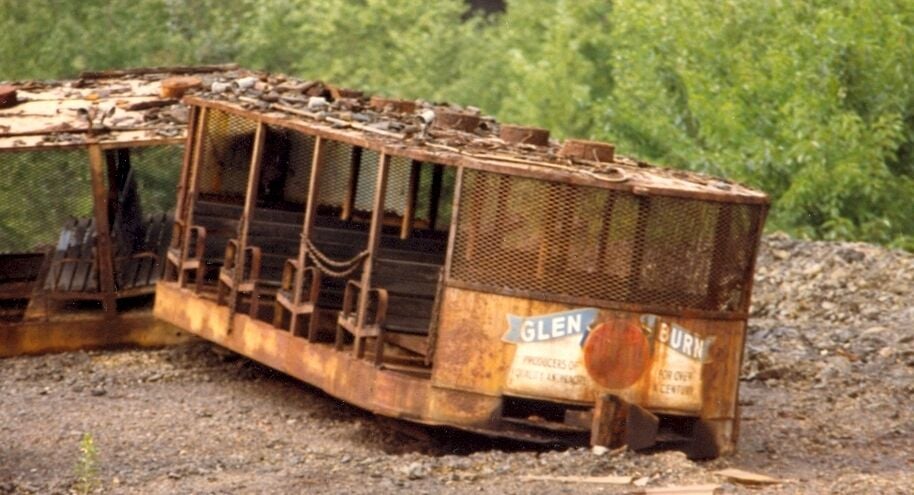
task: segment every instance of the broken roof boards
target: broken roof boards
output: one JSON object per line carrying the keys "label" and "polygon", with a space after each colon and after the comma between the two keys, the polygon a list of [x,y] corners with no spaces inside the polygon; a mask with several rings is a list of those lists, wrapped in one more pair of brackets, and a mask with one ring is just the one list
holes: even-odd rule
{"label": "broken roof boards", "polygon": [[[503,126],[492,118],[480,115],[478,109],[445,104],[364,97],[361,91],[347,90],[315,81],[304,81],[281,75],[258,73],[227,73],[211,84],[188,94],[187,103],[233,111],[253,120],[300,130],[306,133],[415,159],[521,175],[558,178],[564,182],[626,190],[641,194],[654,194],[697,198],[714,201],[760,204],[768,204],[767,195],[733,182],[686,171],[654,167],[642,162],[610,153],[611,159],[606,161],[604,153],[590,156],[570,149],[594,150],[605,144],[577,140],[547,141],[542,147],[526,142],[515,143],[502,139],[502,126],[514,130],[516,126]],[[532,135],[541,134],[543,129],[521,127]]]}
{"label": "broken roof boards", "polygon": [[179,102],[180,94],[170,93],[163,83],[181,77],[198,79],[198,84],[207,83],[218,74],[235,69],[235,66],[207,66],[203,67],[168,67],[85,73],[79,79],[43,81],[38,80],[3,82],[2,86],[11,90],[0,106],[0,150],[21,150],[85,146],[90,140],[106,147],[136,146],[146,142],[157,144],[183,142],[187,123],[187,108]]}

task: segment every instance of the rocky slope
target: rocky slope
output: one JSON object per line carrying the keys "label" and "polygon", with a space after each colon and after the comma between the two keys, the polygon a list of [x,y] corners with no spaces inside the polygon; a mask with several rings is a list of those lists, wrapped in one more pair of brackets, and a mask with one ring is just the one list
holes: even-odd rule
{"label": "rocky slope", "polygon": [[[154,351],[95,352],[0,360],[0,493],[68,493],[84,488],[77,480],[91,481],[95,490],[107,493],[469,493],[634,493],[643,488],[714,483],[725,493],[755,493],[714,473],[717,469],[736,467],[781,478],[783,483],[765,488],[765,493],[914,493],[914,255],[862,244],[801,242],[777,235],[767,237],[760,255],[740,398],[743,420],[738,455],[698,464],[677,453],[595,452],[587,448],[552,450],[496,441],[447,430],[424,430],[372,416],[247,360],[215,351],[202,343]],[[632,476],[627,486],[527,480],[524,476],[570,476]],[[88,458],[78,449],[85,433],[91,433],[97,454]]]}

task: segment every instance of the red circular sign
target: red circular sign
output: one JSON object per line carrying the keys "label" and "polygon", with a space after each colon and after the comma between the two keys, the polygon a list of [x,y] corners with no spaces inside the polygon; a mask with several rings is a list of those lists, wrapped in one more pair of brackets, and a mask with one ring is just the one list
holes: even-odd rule
{"label": "red circular sign", "polygon": [[584,362],[587,372],[596,383],[608,389],[623,389],[633,384],[641,377],[649,360],[649,343],[637,324],[624,321],[612,321],[599,324],[589,334],[583,348]]}

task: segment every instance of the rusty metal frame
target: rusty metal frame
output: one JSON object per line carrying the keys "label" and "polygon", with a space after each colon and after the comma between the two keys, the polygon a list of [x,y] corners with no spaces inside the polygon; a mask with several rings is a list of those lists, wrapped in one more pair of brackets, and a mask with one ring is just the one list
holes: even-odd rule
{"label": "rusty metal frame", "polygon": [[458,225],[459,225],[459,217],[462,213],[460,206],[463,187],[464,168],[458,166],[455,181],[454,192],[454,196],[452,200],[452,215],[449,233],[448,234],[447,248],[444,267],[444,272],[442,284],[449,280],[454,252],[454,248]]}
{"label": "rusty metal frame", "polygon": [[[413,225],[421,162],[432,165],[430,228],[437,224],[445,167],[455,167],[456,179],[442,278],[437,285],[443,298],[460,298],[468,304],[491,299],[482,310],[538,306],[544,312],[590,305],[609,317],[650,313],[684,320],[737,347],[743,343],[748,307],[735,311],[700,310],[655,304],[619,303],[596,298],[500,288],[451,279],[460,218],[475,213],[460,206],[466,199],[466,169],[625,193],[634,196],[634,237],[646,238],[651,205],[648,197],[661,196],[727,204],[761,205],[762,213],[755,235],[759,236],[769,200],[763,195],[667,188],[608,181],[532,163],[511,163],[464,154],[458,150],[408,143],[320,122],[245,109],[233,103],[189,97],[184,101],[204,109],[217,109],[257,123],[257,137],[249,171],[245,206],[239,226],[239,241],[244,244],[256,195],[257,175],[265,125],[283,127],[315,138],[305,211],[294,275],[293,303],[301,302],[310,238],[319,203],[319,181],[327,139],[379,153],[366,256],[360,280],[347,283],[345,312],[355,309],[354,320],[344,328],[356,336],[352,350],[343,352],[340,326],[334,344],[316,342],[316,313],[312,313],[307,338],[300,338],[295,311],[292,316],[290,333],[270,324],[198,296],[192,297],[180,284],[159,281],[155,314],[174,324],[312,384],[343,400],[379,413],[431,424],[447,424],[476,431],[513,436],[517,433],[501,415],[504,388],[484,382],[493,378],[464,376],[487,362],[459,362],[475,342],[486,342],[497,348],[484,358],[501,367],[493,375],[504,372],[505,346],[499,343],[504,328],[487,329],[483,339],[460,343],[462,354],[454,352],[454,340],[480,338],[462,335],[473,324],[472,317],[455,316],[462,308],[448,306],[456,299],[449,299],[431,324],[429,339],[438,339],[432,352],[450,352],[436,359],[429,376],[397,372],[382,365],[384,338],[381,322],[369,321],[370,297],[376,293],[381,307],[386,298],[382,288],[372,287],[373,271],[380,242],[388,177],[393,156],[412,159],[406,208],[398,230],[401,238],[407,237]],[[578,408],[575,422],[587,417],[594,444],[614,444],[620,442],[619,424],[628,420],[649,426],[642,433],[625,431],[625,442],[639,447],[654,443],[661,414],[677,414],[677,409],[658,406],[649,412],[629,396],[630,404],[614,396],[602,396],[593,404],[566,397],[564,403]],[[725,393],[713,405],[703,404],[699,413],[709,440],[719,452],[733,447],[733,432],[738,431],[734,393],[727,381],[735,354],[728,351],[724,371],[711,370],[705,378],[724,383]],[[351,214],[361,160],[354,151],[341,216],[345,221]],[[573,227],[568,210],[553,211],[545,224],[554,237]],[[540,246],[537,258],[543,277],[555,262],[553,249]],[[374,360],[363,360],[368,337],[376,337]],[[601,226],[600,259],[605,258],[608,226]],[[714,239],[728,237],[719,218]],[[552,203],[561,203],[561,191],[549,189]],[[631,290],[641,290],[637,276],[628,280]],[[198,155],[191,165],[191,178],[200,164]],[[638,252],[631,263],[640,264],[642,252]],[[463,373],[461,382],[446,373]],[[751,273],[758,252],[753,246]],[[501,204],[510,200],[505,194],[496,200]],[[195,201],[189,196],[189,211]],[[505,189],[503,180],[495,186]]]}
{"label": "rusty metal frame", "polygon": [[[236,250],[233,276],[229,302],[230,314],[234,315],[237,310],[240,286],[244,275],[246,260],[246,254],[248,246],[248,234],[252,215],[257,199],[259,181],[262,163],[264,145],[267,129],[265,123],[259,122],[255,131],[254,142],[248,174],[243,212],[239,222],[237,238],[238,238],[238,249]],[[252,312],[256,312],[258,294],[256,288],[259,281],[255,278],[252,282],[255,286],[251,296]]]}
{"label": "rusty metal frame", "polygon": [[448,279],[445,282],[446,286],[474,291],[544,301],[553,301],[561,303],[600,307],[609,309],[642,313],[649,313],[688,318],[697,318],[719,320],[744,320],[748,318],[748,312],[739,312],[715,311],[692,309],[677,309],[661,305],[626,303],[580,296],[568,296],[557,294],[517,289],[501,288],[495,289],[487,285]]}
{"label": "rusty metal frame", "polygon": [[351,220],[357,195],[358,179],[361,169],[361,161],[363,152],[363,148],[357,146],[353,146],[350,161],[349,176],[347,182],[347,186],[341,209],[340,218],[346,221]]}
{"label": "rusty metal frame", "polygon": [[126,346],[157,347],[193,341],[195,337],[173,325],[154,317],[150,311],[135,313],[124,313],[101,324],[97,316],[89,315],[77,315],[61,320],[43,320],[19,322],[14,324],[0,324],[0,358],[18,356]]}
{"label": "rusty metal frame", "polygon": [[[360,330],[366,326],[370,293],[372,289],[371,284],[372,272],[380,242],[383,219],[386,191],[391,161],[391,156],[385,153],[381,153],[378,160],[378,167],[374,194],[374,198],[367,250],[368,254],[364,262],[360,285],[360,289],[356,319],[356,328]],[[356,336],[354,353],[360,357],[364,351],[364,339]],[[381,355],[380,348],[383,344],[381,335],[379,334],[376,352],[376,356]]]}
{"label": "rusty metal frame", "polygon": [[[293,304],[297,306],[302,302],[302,296],[304,273],[308,251],[308,243],[317,213],[320,190],[320,183],[319,178],[324,164],[325,148],[324,138],[316,137],[313,150],[311,170],[309,180],[309,189],[307,197],[299,250],[293,291]],[[308,339],[313,342],[317,337],[316,332],[316,315],[313,311],[310,316]],[[294,311],[291,317],[290,328],[292,335],[298,335],[298,318]]]}
{"label": "rusty metal frame", "polygon": [[[183,286],[186,281],[186,271],[183,265],[188,258],[191,250],[190,240],[193,227],[193,218],[195,207],[199,193],[200,169],[202,159],[203,137],[209,122],[211,110],[203,107],[197,115],[193,152],[185,156],[190,157],[190,162],[185,162],[184,167],[189,167],[188,178],[189,186],[186,194],[183,229],[181,252],[177,269],[178,284]],[[201,265],[196,269],[197,287],[201,286],[201,281],[205,267]]]}
{"label": "rusty metal frame", "polygon": [[100,294],[106,314],[110,317],[116,313],[116,300],[113,263],[113,254],[109,229],[109,224],[107,198],[107,191],[105,185],[105,164],[101,148],[95,144],[90,144],[88,148],[93,196],[93,204],[96,233],[96,264],[98,272]]}

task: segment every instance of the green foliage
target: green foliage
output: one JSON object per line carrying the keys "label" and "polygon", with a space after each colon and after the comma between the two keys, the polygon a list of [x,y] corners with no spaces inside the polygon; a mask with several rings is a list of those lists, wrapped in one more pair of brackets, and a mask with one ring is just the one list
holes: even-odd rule
{"label": "green foliage", "polygon": [[0,25],[9,40],[0,45],[0,79],[71,76],[85,68],[236,61],[245,66],[316,78],[406,98],[421,97],[476,105],[504,120],[549,127],[556,136],[581,136],[614,141],[620,151],[664,164],[727,176],[767,191],[775,202],[769,225],[808,237],[858,239],[914,247],[914,111],[914,3],[898,0],[774,0],[763,2],[748,0],[530,0],[509,2],[507,13],[467,19],[463,1],[413,2],[406,0],[136,0],[0,1]]}
{"label": "green foliage", "polygon": [[662,162],[729,176],[767,190],[775,201],[772,225],[816,238],[849,238],[888,242],[914,234],[914,217],[909,199],[914,191],[914,174],[910,153],[914,123],[914,92],[909,81],[914,63],[912,8],[908,3],[843,0],[838,2],[755,2],[744,0],[717,2],[670,1],[650,3],[618,1],[615,14],[618,62],[630,70],[618,73],[616,89],[603,108],[604,136]]}
{"label": "green foliage", "polygon": [[76,477],[75,488],[76,493],[81,494],[87,494],[91,493],[100,487],[98,467],[98,452],[92,435],[87,432],[81,438],[79,447],[80,455],[74,467],[74,472]]}
{"label": "green foliage", "polygon": [[308,77],[319,77],[345,85],[409,97],[437,98],[454,81],[460,78],[460,58],[473,43],[473,34],[477,26],[476,21],[461,23],[459,18],[465,9],[462,3],[456,0],[419,3],[408,0],[371,0],[342,2],[333,0],[270,0],[254,2],[246,19],[251,28],[240,37],[241,52],[239,58],[248,66],[288,72]]}

